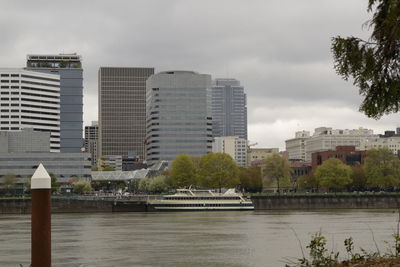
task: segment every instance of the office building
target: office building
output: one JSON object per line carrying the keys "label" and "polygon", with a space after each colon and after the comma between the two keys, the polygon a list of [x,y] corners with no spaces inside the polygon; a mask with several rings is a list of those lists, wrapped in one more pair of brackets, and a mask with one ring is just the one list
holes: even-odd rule
{"label": "office building", "polygon": [[99,155],[116,156],[120,156],[124,159],[130,159],[135,161],[139,164],[145,159],[146,115],[146,81],[150,75],[154,74],[154,68],[135,68],[101,67],[98,74],[99,82]]}
{"label": "office building", "polygon": [[97,167],[98,149],[98,122],[94,120],[90,126],[85,126],[85,152],[90,153],[91,163],[92,167]]}
{"label": "office building", "polygon": [[386,137],[382,135],[379,137],[371,137],[366,139],[361,142],[360,146],[360,150],[366,150],[375,149],[386,148],[393,152],[392,153],[396,155],[400,155],[400,136],[394,136]]}
{"label": "office building", "polygon": [[356,150],[356,146],[337,146],[334,150],[321,151],[312,153],[312,171],[316,171],[317,167],[323,164],[323,162],[331,158],[335,158],[343,162],[344,164],[352,166],[357,165],[364,165],[364,160],[367,155],[367,151],[363,150]]}
{"label": "office building", "polygon": [[237,136],[227,136],[225,137],[215,137],[212,146],[212,152],[215,153],[225,153],[231,156],[234,161],[240,166],[242,167],[246,167],[247,163],[247,151],[248,141],[245,139],[241,138]]}
{"label": "office building", "polygon": [[123,163],[122,160],[122,156],[116,155],[102,155],[99,161],[99,164],[101,169],[106,168],[112,168],[116,171],[120,171],[124,170],[122,168]]}
{"label": "office building", "polygon": [[213,130],[213,137],[230,136],[239,136],[239,137],[247,140],[247,104],[246,95],[244,92],[244,87],[240,85],[239,81],[235,79],[215,79],[212,90],[212,108]]}
{"label": "office building", "polygon": [[166,71],[150,76],[146,83],[146,91],[147,135],[146,142],[147,160],[150,165],[161,160],[172,161],[179,155],[184,153],[193,156],[200,156],[212,151],[212,129],[211,106],[211,76],[190,71]]}
{"label": "office building", "polygon": [[247,155],[247,166],[250,166],[253,161],[258,160],[265,160],[265,159],[273,154],[279,154],[279,148],[248,148]]}
{"label": "office building", "polygon": [[287,154],[288,154],[288,159],[291,160],[295,160],[306,161],[306,140],[311,137],[310,136],[310,132],[308,131],[299,131],[295,133],[295,138],[289,139],[285,141]]}
{"label": "office building", "polygon": [[27,65],[26,69],[42,73],[56,74],[60,76],[60,152],[73,152],[77,153],[82,151],[84,145],[83,140],[83,71],[81,61],[81,56],[74,54],[54,54],[50,55],[27,55]]}
{"label": "office building", "polygon": [[20,69],[11,69],[1,68],[0,71],[0,131],[14,131],[26,128],[31,128],[37,131],[48,132],[50,135],[50,152],[60,152],[60,76],[56,74],[51,74],[41,73]]}
{"label": "office building", "polygon": [[360,150],[361,143],[369,138],[375,137],[377,136],[373,134],[373,130],[361,128],[357,129],[348,130],[334,129],[326,127],[319,127],[321,128],[316,128],[314,133],[311,137],[306,140],[306,161],[310,162],[312,153],[322,151],[335,150],[337,146],[354,146],[356,150]]}
{"label": "office building", "polygon": [[91,168],[88,153],[54,153],[50,152],[50,133],[35,131],[31,128],[18,131],[0,131],[0,176],[11,173],[15,175],[18,179],[18,183],[23,183],[29,180],[39,164],[42,163],[49,173],[53,173],[57,178],[58,182],[65,183],[72,179],[81,179],[90,180],[90,176]]}

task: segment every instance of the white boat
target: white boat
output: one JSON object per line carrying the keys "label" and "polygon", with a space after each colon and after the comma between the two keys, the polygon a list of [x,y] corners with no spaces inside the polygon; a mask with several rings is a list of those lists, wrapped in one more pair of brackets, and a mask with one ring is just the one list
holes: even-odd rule
{"label": "white boat", "polygon": [[164,195],[162,199],[149,200],[148,203],[151,207],[158,211],[220,211],[243,210],[254,210],[254,206],[251,200],[244,197],[241,193],[236,193],[234,189],[230,189],[222,194],[213,192],[209,190],[179,189],[178,189],[175,195]]}

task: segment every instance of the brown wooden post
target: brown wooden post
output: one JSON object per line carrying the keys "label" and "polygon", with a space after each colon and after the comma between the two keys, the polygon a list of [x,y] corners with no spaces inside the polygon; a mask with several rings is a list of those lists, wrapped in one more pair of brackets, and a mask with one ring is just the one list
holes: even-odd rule
{"label": "brown wooden post", "polygon": [[42,164],[40,164],[31,179],[32,202],[31,225],[31,267],[51,267],[51,178]]}

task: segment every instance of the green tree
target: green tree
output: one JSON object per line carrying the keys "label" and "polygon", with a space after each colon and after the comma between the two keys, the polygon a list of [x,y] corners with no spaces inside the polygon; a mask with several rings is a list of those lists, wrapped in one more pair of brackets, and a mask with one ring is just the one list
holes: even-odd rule
{"label": "green tree", "polygon": [[102,168],[102,171],[115,171],[116,169],[115,168],[110,166],[105,166],[107,167]]}
{"label": "green tree", "polygon": [[202,186],[213,188],[218,188],[220,193],[222,188],[232,188],[236,186],[240,183],[239,176],[239,170],[237,164],[233,160],[229,154],[223,153],[209,153],[200,157],[200,178]]}
{"label": "green tree", "polygon": [[320,186],[319,181],[315,176],[313,173],[309,173],[309,174],[298,177],[297,184],[300,189],[314,189],[318,190]]}
{"label": "green tree", "polygon": [[345,165],[343,162],[338,159],[334,158],[330,158],[322,163],[316,170],[314,175],[319,182],[321,186],[331,189],[335,190],[341,189],[346,186],[350,184],[352,181],[350,176],[352,171],[350,166]]}
{"label": "green tree", "polygon": [[367,184],[367,177],[364,170],[363,166],[358,164],[352,167],[352,172],[351,176],[352,182],[350,185],[353,189],[362,190],[363,190],[366,188]]}
{"label": "green tree", "polygon": [[59,182],[58,184],[56,176],[52,173],[49,173],[49,175],[51,178],[51,188],[52,192],[57,192],[59,188]]}
{"label": "green tree", "polygon": [[396,186],[400,185],[400,161],[389,149],[385,148],[375,149],[368,150],[365,160],[364,168],[367,179],[368,185],[376,187],[389,187]]}
{"label": "green tree", "polygon": [[83,180],[80,180],[73,182],[73,187],[74,193],[83,194],[92,192],[92,188],[90,182],[88,182]]}
{"label": "green tree", "polygon": [[353,84],[359,88],[360,94],[365,96],[360,108],[368,117],[379,118],[384,114],[399,111],[400,95],[400,76],[399,72],[400,66],[400,1],[384,0],[369,0],[368,8],[368,12],[373,12],[372,19],[366,23],[373,30],[368,41],[355,37],[344,38],[337,36],[332,39],[332,48],[335,71],[347,81],[351,76],[353,79]]}
{"label": "green tree", "polygon": [[2,178],[3,178],[3,186],[5,189],[7,193],[7,194],[11,194],[12,191],[15,187],[16,182],[17,184],[17,178],[14,174],[10,173],[6,173]]}
{"label": "green tree", "polygon": [[158,177],[149,178],[148,190],[149,192],[157,194],[162,193],[167,191],[169,187],[166,181],[166,177],[164,176],[156,176]]}
{"label": "green tree", "polygon": [[240,175],[239,173],[241,187],[246,191],[249,192],[261,192],[262,190],[262,181],[261,168],[255,165],[253,165],[248,168],[240,168]]}
{"label": "green tree", "polygon": [[198,182],[195,165],[194,164],[192,158],[186,154],[180,154],[172,163],[172,167],[170,171],[170,174],[172,185],[177,188],[182,187],[197,186]]}
{"label": "green tree", "polygon": [[265,159],[265,165],[264,169],[265,183],[268,187],[277,187],[278,193],[282,187],[291,187],[291,180],[293,171],[288,160],[277,154],[273,154]]}
{"label": "green tree", "polygon": [[142,192],[146,192],[146,193],[150,191],[150,178],[142,178],[144,179],[140,179],[139,186],[138,185],[138,190]]}

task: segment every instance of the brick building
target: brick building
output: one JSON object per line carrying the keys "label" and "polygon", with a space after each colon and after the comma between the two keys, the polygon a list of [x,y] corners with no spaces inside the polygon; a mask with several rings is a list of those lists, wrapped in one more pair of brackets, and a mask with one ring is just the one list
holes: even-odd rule
{"label": "brick building", "polygon": [[316,152],[312,153],[312,171],[315,171],[318,166],[322,164],[326,160],[332,158],[336,158],[340,160],[344,163],[348,165],[354,165],[359,164],[363,165],[365,157],[366,157],[367,151],[364,150],[360,151],[356,151],[355,146],[337,146],[335,150]]}

